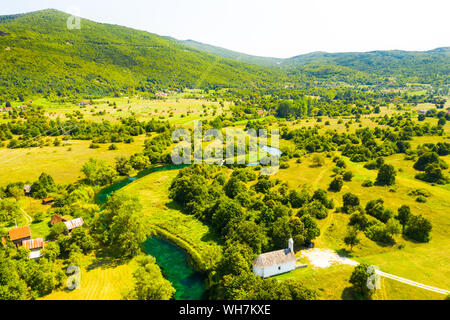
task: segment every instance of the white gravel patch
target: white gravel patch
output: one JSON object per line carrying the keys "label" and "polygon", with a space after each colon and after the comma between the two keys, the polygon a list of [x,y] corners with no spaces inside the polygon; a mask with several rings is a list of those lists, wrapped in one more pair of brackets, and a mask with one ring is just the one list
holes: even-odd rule
{"label": "white gravel patch", "polygon": [[351,259],[344,257],[338,255],[334,250],[328,249],[313,248],[311,249],[301,251],[301,257],[305,257],[309,260],[311,265],[317,267],[322,268],[326,268],[336,264],[345,264],[355,266],[359,264],[359,263]]}

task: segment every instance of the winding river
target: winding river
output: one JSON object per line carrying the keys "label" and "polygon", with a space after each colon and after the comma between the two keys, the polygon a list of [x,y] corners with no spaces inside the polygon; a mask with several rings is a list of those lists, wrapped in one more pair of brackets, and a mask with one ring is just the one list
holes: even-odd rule
{"label": "winding river", "polygon": [[[189,263],[189,255],[183,250],[171,242],[158,237],[150,237],[142,245],[144,252],[155,257],[157,263],[160,267],[166,279],[168,279],[176,290],[174,298],[177,300],[198,300],[206,298],[206,291],[205,278],[203,274],[196,271],[193,266]],[[106,203],[108,196],[136,180],[158,171],[163,171],[179,169],[187,165],[168,165],[160,167],[153,168],[140,172],[137,176],[124,179],[102,190],[96,197],[96,202],[100,205]]]}
{"label": "winding river", "polygon": [[[155,257],[157,263],[161,268],[164,275],[172,284],[176,290],[175,297],[176,300],[199,300],[206,298],[206,291],[205,278],[203,274],[196,271],[189,262],[189,255],[183,250],[171,242],[158,237],[149,237],[142,245],[144,252]],[[102,190],[96,197],[96,202],[100,205],[105,204],[109,196],[129,184],[154,172],[180,169],[190,165],[167,165],[146,170],[139,173],[134,177],[126,178]],[[281,155],[281,151],[275,148],[264,146],[260,146],[260,148],[272,155]]]}

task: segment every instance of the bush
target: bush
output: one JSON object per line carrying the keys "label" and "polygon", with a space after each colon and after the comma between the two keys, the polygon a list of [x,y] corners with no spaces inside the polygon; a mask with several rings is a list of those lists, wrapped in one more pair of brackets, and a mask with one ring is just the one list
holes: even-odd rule
{"label": "bush", "polygon": [[351,171],[346,171],[343,175],[343,180],[346,181],[351,181],[354,175]]}
{"label": "bush", "polygon": [[406,227],[405,234],[410,238],[420,242],[429,242],[431,238],[430,232],[432,231],[432,226],[429,220],[420,215],[416,216],[412,216],[409,220]]}
{"label": "bush", "polygon": [[383,186],[389,186],[395,184],[395,178],[396,174],[395,169],[392,165],[385,164],[380,167],[376,180],[376,184]]}
{"label": "bush", "polygon": [[329,186],[329,190],[332,191],[337,192],[341,191],[343,184],[343,178],[340,176],[336,176],[331,182]]}
{"label": "bush", "polygon": [[286,162],[281,162],[279,167],[281,168],[279,169],[288,169],[290,167],[288,163]]}
{"label": "bush", "polygon": [[416,199],[416,202],[422,203],[426,203],[427,201],[426,197],[420,195],[420,197],[419,195]]}
{"label": "bush", "polygon": [[373,186],[373,182],[370,180],[365,180],[364,182],[363,180],[362,186],[365,187],[371,187]]}

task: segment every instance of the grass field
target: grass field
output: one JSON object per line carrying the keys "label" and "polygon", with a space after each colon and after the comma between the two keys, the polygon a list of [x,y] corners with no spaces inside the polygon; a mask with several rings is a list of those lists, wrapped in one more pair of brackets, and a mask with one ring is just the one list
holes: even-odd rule
{"label": "grass field", "polygon": [[132,273],[137,267],[135,260],[128,261],[112,260],[108,258],[103,258],[87,257],[87,266],[81,270],[81,287],[72,291],[65,289],[55,291],[43,298],[43,300],[120,300],[125,293],[133,286],[133,282]]}
{"label": "grass field", "polygon": [[143,213],[150,225],[156,226],[183,240],[205,260],[213,262],[220,258],[221,247],[217,241],[218,238],[210,228],[192,216],[182,213],[179,209],[178,205],[168,198],[168,190],[173,179],[177,174],[179,170],[172,170],[170,171],[161,171],[153,173],[130,184],[119,191],[128,194],[138,196],[140,202],[143,206]]}
{"label": "grass field", "polygon": [[51,146],[40,148],[0,149],[0,182],[1,185],[5,185],[11,182],[24,181],[35,181],[43,171],[50,174],[58,184],[65,184],[72,183],[79,179],[82,175],[80,168],[91,158],[104,160],[113,165],[116,157],[123,156],[130,156],[135,153],[143,151],[144,141],[149,137],[142,135],[134,138],[134,142],[130,144],[120,143],[116,143],[118,150],[108,150],[109,144],[101,144],[99,149],[89,149],[91,141],[85,141],[73,140],[67,141],[70,145],[57,147]]}
{"label": "grass field", "polygon": [[[116,122],[123,118],[134,116],[141,121],[149,120],[153,118],[168,120],[174,124],[188,124],[197,119],[210,120],[223,113],[228,111],[229,102],[224,102],[224,108],[216,101],[211,101],[204,98],[197,98],[195,99],[181,94],[156,100],[146,100],[138,98],[111,98],[94,100],[94,104],[83,106],[71,103],[53,103],[43,99],[38,99],[35,104],[44,106],[46,111],[46,115],[54,119],[58,117],[64,119],[69,114],[73,114],[75,111],[80,112],[85,120],[90,120],[99,122],[105,120]],[[111,105],[115,103],[115,106]]]}
{"label": "grass field", "polygon": [[[329,193],[334,199],[338,206],[342,206],[342,195],[347,192],[351,192],[359,196],[363,207],[370,200],[381,198],[385,200],[385,206],[396,211],[401,205],[409,205],[414,214],[421,214],[430,220],[433,226],[432,239],[429,243],[416,243],[399,236],[395,238],[396,244],[392,246],[380,246],[368,239],[361,233],[361,244],[354,248],[352,258],[360,262],[365,262],[379,266],[383,271],[429,285],[449,290],[450,286],[450,279],[448,275],[450,263],[450,240],[447,235],[450,227],[450,218],[448,214],[450,206],[448,185],[444,186],[433,186],[414,178],[413,162],[403,160],[403,155],[395,155],[385,158],[386,163],[392,164],[401,171],[397,173],[397,184],[394,192],[387,187],[377,187],[363,188],[360,184],[367,179],[374,180],[378,171],[373,171],[363,168],[363,164],[353,163],[346,159],[348,167],[356,175],[351,182],[345,182],[341,192],[335,193]],[[321,188],[327,189],[334,174],[332,170],[334,165],[330,158],[326,158],[325,166],[319,167],[311,167],[310,155],[300,165],[290,160],[290,169],[280,170],[276,177],[288,182],[291,188],[296,188],[308,184],[312,189]],[[315,242],[316,246],[346,252],[346,248],[343,242],[349,217],[347,214],[330,212],[329,217],[319,222],[322,234]],[[415,201],[415,197],[408,196],[408,191],[420,188],[428,190],[432,195],[426,203],[419,203]],[[405,293],[400,298],[415,299],[416,290],[422,291],[416,298],[428,299],[443,298],[436,294],[415,288],[410,290],[411,296]],[[392,284],[398,292],[406,285]],[[333,290],[341,291],[342,287],[337,286]],[[293,273],[293,275],[302,273],[302,269]],[[444,157],[448,162],[450,157]],[[405,246],[399,250],[399,245]],[[335,298],[340,294],[334,293]],[[385,280],[389,283],[394,281]]]}

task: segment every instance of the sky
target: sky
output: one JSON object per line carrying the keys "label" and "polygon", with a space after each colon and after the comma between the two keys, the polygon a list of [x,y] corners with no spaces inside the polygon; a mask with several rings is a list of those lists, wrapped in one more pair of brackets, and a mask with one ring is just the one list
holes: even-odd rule
{"label": "sky", "polygon": [[2,0],[0,15],[29,12],[43,9],[52,8],[67,12],[78,12],[81,17],[96,21],[121,25],[183,40],[190,39],[253,55],[285,58],[316,51],[339,52],[400,49],[422,51],[450,45],[450,1],[446,0],[339,0],[183,0],[51,0],[22,0],[8,1]]}

